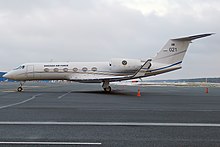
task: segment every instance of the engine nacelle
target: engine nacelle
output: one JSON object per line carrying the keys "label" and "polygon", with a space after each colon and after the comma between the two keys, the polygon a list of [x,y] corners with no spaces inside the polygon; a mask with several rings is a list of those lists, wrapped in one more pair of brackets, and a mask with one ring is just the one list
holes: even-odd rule
{"label": "engine nacelle", "polygon": [[112,72],[126,72],[133,73],[139,69],[140,69],[140,68],[142,64],[141,60],[137,59],[128,59],[118,58],[114,58],[116,59],[111,59],[110,63],[111,71]]}

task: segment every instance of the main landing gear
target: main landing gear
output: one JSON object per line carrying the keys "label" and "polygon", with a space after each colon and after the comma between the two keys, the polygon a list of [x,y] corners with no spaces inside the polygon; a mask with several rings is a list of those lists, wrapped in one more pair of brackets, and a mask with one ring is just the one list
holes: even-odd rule
{"label": "main landing gear", "polygon": [[111,91],[111,87],[109,85],[109,81],[103,81],[103,83],[102,87],[106,93],[110,93]]}
{"label": "main landing gear", "polygon": [[22,92],[23,90],[23,88],[22,87],[25,82],[20,82],[20,85],[17,89],[18,92]]}

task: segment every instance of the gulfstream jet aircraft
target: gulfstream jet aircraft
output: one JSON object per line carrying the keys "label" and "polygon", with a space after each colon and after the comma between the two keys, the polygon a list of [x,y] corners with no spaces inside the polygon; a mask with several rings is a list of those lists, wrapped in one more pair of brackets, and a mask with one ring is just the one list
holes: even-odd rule
{"label": "gulfstream jet aircraft", "polygon": [[133,59],[124,59],[126,58],[118,59],[111,59],[110,62],[59,62],[37,63],[29,63],[23,64],[5,74],[3,77],[14,80],[20,81],[20,85],[17,90],[17,91],[21,92],[23,90],[22,86],[25,81],[42,80],[64,80],[80,82],[85,83],[102,83],[102,88],[107,92],[111,92],[110,82],[121,81],[125,80],[141,78],[160,74],[176,70],[181,68],[181,64],[188,47],[192,40],[212,35],[212,33],[207,33],[209,34],[204,34],[185,37],[182,38],[170,39],[160,51],[159,51],[154,58],[145,60]]}

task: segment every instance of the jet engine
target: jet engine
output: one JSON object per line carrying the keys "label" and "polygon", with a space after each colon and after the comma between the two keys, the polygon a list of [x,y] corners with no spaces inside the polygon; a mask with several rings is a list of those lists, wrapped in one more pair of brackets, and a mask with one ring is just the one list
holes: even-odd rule
{"label": "jet engine", "polygon": [[140,68],[142,64],[141,60],[137,59],[128,59],[118,58],[114,58],[116,59],[111,59],[110,64],[111,72],[116,72],[116,73],[120,72],[133,73],[137,71],[139,68],[140,70]]}

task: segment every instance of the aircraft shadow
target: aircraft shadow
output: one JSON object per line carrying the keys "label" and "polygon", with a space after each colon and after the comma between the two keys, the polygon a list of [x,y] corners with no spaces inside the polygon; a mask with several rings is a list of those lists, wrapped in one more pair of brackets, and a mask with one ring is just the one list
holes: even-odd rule
{"label": "aircraft shadow", "polygon": [[[133,92],[124,91],[120,90],[114,90],[109,93],[106,93],[106,92],[102,90],[99,91],[95,90],[97,91],[88,90],[90,91],[86,90],[81,91],[83,90],[77,91],[78,90],[74,91],[69,92],[71,93],[73,94],[76,93],[93,94],[108,95],[123,96],[136,96],[137,93]],[[42,93],[44,94],[49,93],[51,94],[56,93],[63,94],[68,93],[68,91],[45,91],[37,90],[39,91],[32,90],[34,91],[30,90],[27,90],[20,93]],[[21,92],[17,92],[15,93],[19,93]]]}
{"label": "aircraft shadow", "polygon": [[109,93],[104,92],[106,91],[73,91],[70,93],[83,93],[94,94],[109,95],[115,95],[128,96],[132,96],[136,95],[136,93],[130,92],[129,93],[124,91],[118,90],[114,90]]}

